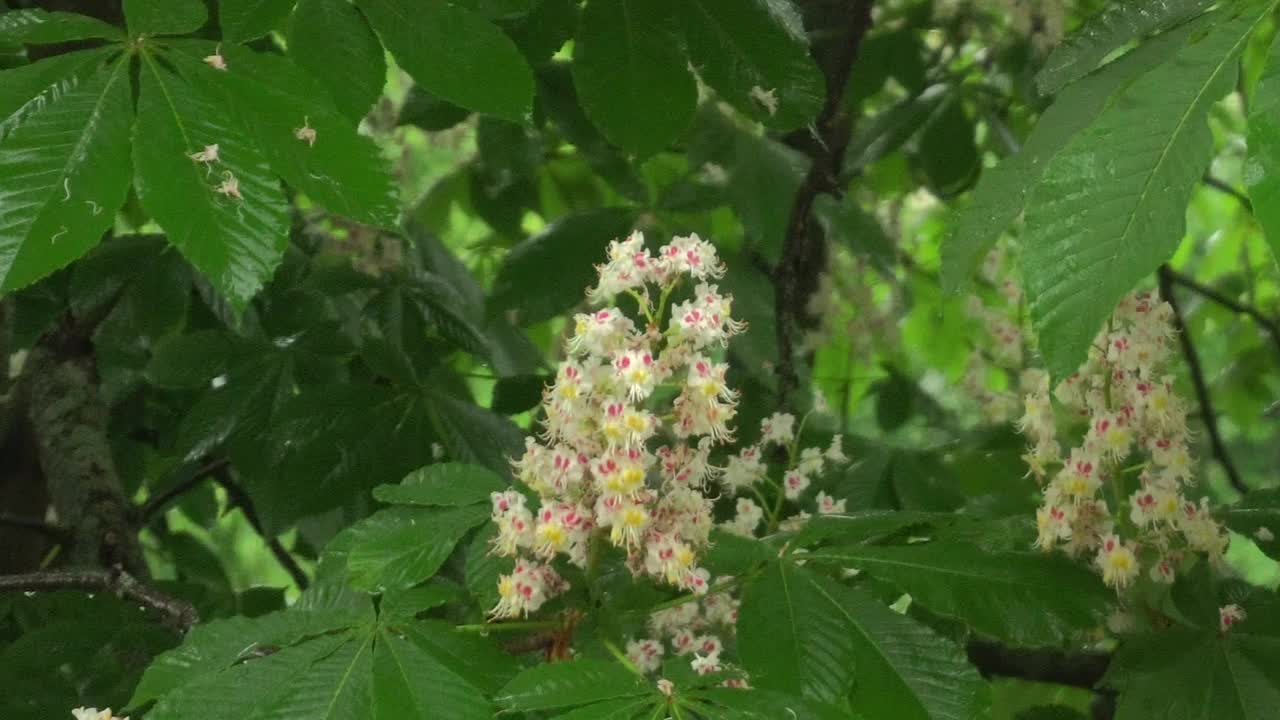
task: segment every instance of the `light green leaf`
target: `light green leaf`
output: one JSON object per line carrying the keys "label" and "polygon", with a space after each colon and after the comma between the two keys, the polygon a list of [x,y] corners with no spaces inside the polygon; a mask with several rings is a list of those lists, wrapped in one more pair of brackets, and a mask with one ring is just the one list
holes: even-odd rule
{"label": "light green leaf", "polygon": [[[347,0],[301,0],[290,19],[287,36],[289,56],[324,86],[339,108],[348,118],[357,122],[366,115],[381,93],[386,81],[386,65],[383,48],[362,14]],[[342,42],[334,43],[332,38],[342,38]]]}
{"label": "light green leaf", "polygon": [[697,86],[688,69],[689,61],[674,34],[672,25],[674,4],[668,0],[603,0],[589,3],[583,12],[576,40],[572,69],[579,99],[587,115],[608,139],[621,147],[642,157],[659,151],[681,136],[692,120],[697,101]]}
{"label": "light green leaf", "polygon": [[145,35],[178,35],[192,33],[204,26],[208,18],[208,11],[203,0],[124,0],[124,10],[130,35],[134,37]]}
{"label": "light green leaf", "polygon": [[1063,41],[1050,55],[1036,77],[1037,86],[1042,93],[1051,94],[1092,72],[1108,55],[1132,41],[1180,23],[1201,12],[1213,4],[1213,0],[1125,0],[1110,3],[1101,11],[1087,19],[1082,26]]}
{"label": "light green leaf", "polygon": [[879,546],[859,545],[815,550],[804,557],[839,562],[842,567],[856,568],[891,583],[912,596],[913,600],[937,614],[962,620],[981,633],[1018,645],[1044,645],[1057,643],[1076,632],[1096,626],[1112,600],[1096,575],[1062,557],[1037,553],[989,553],[972,546],[935,542],[906,546]]}
{"label": "light green leaf", "polygon": [[100,38],[112,40],[124,39],[124,33],[118,28],[95,18],[68,12],[50,12],[40,9],[21,9],[0,13],[0,42],[23,44],[37,44],[60,43],[69,41]]}
{"label": "light green leaf", "polygon": [[413,586],[431,577],[441,566],[465,533],[488,518],[490,510],[483,504],[442,510],[399,507],[381,511],[351,527],[352,542],[348,555],[348,574],[352,584],[357,588],[374,591]]}
{"label": "light green leaf", "polygon": [[634,219],[633,211],[619,208],[606,208],[560,219],[536,235],[518,244],[507,253],[495,279],[487,310],[492,316],[503,310],[519,309],[521,323],[528,324],[548,319],[575,306],[582,301],[595,276],[593,263],[603,256],[610,241],[622,239],[630,233]]}
{"label": "light green leaf", "polygon": [[59,83],[56,91],[39,96],[23,114],[21,121],[0,142],[0,293],[25,286],[78,258],[99,242],[103,233],[112,225],[116,209],[124,202],[130,184],[129,133],[132,114],[127,62],[119,60],[89,75]]}
{"label": "light green leaf", "polygon": [[952,230],[943,241],[941,274],[944,287],[950,292],[958,292],[967,286],[974,272],[998,238],[1023,211],[1029,196],[1052,159],[1079,132],[1090,125],[1111,102],[1114,96],[1139,77],[1163,63],[1201,26],[1197,23],[1188,23],[1148,41],[1115,62],[1063,89],[1055,101],[1041,116],[1018,152],[982,172],[966,206],[957,214]]}
{"label": "light green leaf", "polygon": [[1133,82],[1097,119],[1054,157],[1028,203],[1021,267],[1031,316],[1050,374],[1059,379],[1076,370],[1100,326],[1124,294],[1174,252],[1184,233],[1187,201],[1213,156],[1212,137],[1206,120],[1209,107],[1233,89],[1239,56],[1251,33],[1275,5],[1253,3],[1234,18],[1215,12],[1211,29],[1180,48],[1168,62]]}
{"label": "light green leaf", "polygon": [[331,610],[303,611],[294,609],[273,613],[256,618],[232,617],[199,625],[192,629],[181,646],[156,657],[147,669],[129,702],[129,707],[137,707],[157,699],[202,677],[230,668],[237,663],[255,657],[257,649],[287,647],[313,637],[353,627],[372,618],[367,614],[350,610]]}
{"label": "light green leaf", "polygon": [[861,590],[846,587],[822,577],[811,576],[819,591],[847,621],[855,642],[854,665],[857,669],[853,694],[853,705],[865,718],[892,717],[904,720],[969,720],[973,715],[984,682],[971,665],[962,649],[911,618],[894,611]]}
{"label": "light green leaf", "polygon": [[[397,225],[398,211],[395,189],[386,163],[374,141],[357,133],[353,123],[330,103],[323,87],[285,57],[254,52],[244,48],[235,47],[222,50],[234,73],[218,72],[184,55],[177,58],[187,77],[219,82],[241,122],[276,174],[330,211],[367,224],[391,228]],[[314,132],[314,143],[297,134],[305,127]]]}
{"label": "light green leaf", "polygon": [[449,662],[449,656],[440,654],[431,639],[452,631],[427,623],[414,623],[391,629],[385,629],[380,633],[374,657],[374,680],[377,720],[433,720],[446,717],[461,720],[486,720],[493,717],[493,707],[473,681],[477,676],[467,673],[469,669]]}
{"label": "light green leaf", "polygon": [[264,720],[368,720],[374,719],[373,702],[373,647],[375,635],[370,628],[364,628],[352,639],[335,652],[317,660],[307,672],[295,678],[284,695],[279,700],[258,710],[252,717]]}
{"label": "light green leaf", "polygon": [[799,14],[789,0],[686,0],[678,4],[690,54],[700,77],[738,110],[776,130],[794,129],[810,123],[823,105],[825,89],[821,73],[810,56]]}
{"label": "light green leaf", "polygon": [[383,502],[407,505],[446,506],[458,506],[487,502],[491,493],[503,491],[509,487],[509,483],[488,468],[460,463],[444,463],[423,467],[411,473],[398,485],[382,485],[374,489],[374,497]]}
{"label": "light green leaf", "polygon": [[[295,0],[219,0],[219,16],[223,40],[229,43],[242,43],[259,38],[279,28],[281,23],[293,7]],[[341,45],[347,38],[335,39],[334,45]]]}
{"label": "light green leaf", "polygon": [[1274,45],[1268,55],[1265,68],[1250,99],[1247,142],[1248,154],[1243,175],[1253,206],[1253,211],[1264,232],[1274,258],[1280,262],[1280,45]]}
{"label": "light green leaf", "polygon": [[618,662],[588,659],[537,665],[523,671],[509,682],[495,697],[495,701],[505,709],[526,711],[561,708],[620,698],[637,698],[655,691],[640,678]]}
{"label": "light green leaf", "polygon": [[773,564],[744,588],[737,624],[739,652],[744,666],[750,674],[753,686],[830,702],[846,695],[855,677],[855,650],[850,627],[833,600],[823,592],[812,572],[783,561]]}
{"label": "light green leaf", "polygon": [[440,2],[423,3],[412,0],[359,0],[358,4],[397,61],[416,81],[433,94],[468,109],[521,122],[531,109],[534,89],[532,72],[518,48],[498,27],[475,13],[457,5]]}
{"label": "light green leaf", "polygon": [[[279,264],[287,241],[288,221],[285,197],[258,150],[250,145],[218,99],[196,88],[149,53],[143,53],[137,121],[134,136],[135,186],[144,209],[165,229],[168,239],[226,298],[241,313]],[[190,157],[209,146],[218,145],[218,161],[207,166]],[[241,199],[218,192],[218,186],[235,179]]]}

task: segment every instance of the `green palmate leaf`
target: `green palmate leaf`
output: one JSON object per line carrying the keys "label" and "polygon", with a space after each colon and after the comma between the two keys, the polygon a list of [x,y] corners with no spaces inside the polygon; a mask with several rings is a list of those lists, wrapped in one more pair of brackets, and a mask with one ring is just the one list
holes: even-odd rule
{"label": "green palmate leaf", "polygon": [[494,700],[505,709],[525,711],[561,708],[623,698],[638,698],[655,693],[653,689],[638,676],[617,662],[597,660],[578,660],[538,665],[523,671],[498,692]]}
{"label": "green palmate leaf", "polygon": [[363,628],[356,637],[331,654],[321,658],[311,666],[308,672],[295,679],[288,692],[262,716],[271,718],[292,718],[314,720],[357,720],[373,718],[373,686],[372,665],[374,633]]}
{"label": "green palmate leaf", "polygon": [[1226,9],[1209,17],[1212,27],[1180,48],[1170,61],[1134,81],[1098,118],[1053,158],[1028,202],[1021,266],[1032,318],[1050,372],[1061,379],[1075,370],[1100,327],[1122,296],[1172,254],[1184,234],[1186,206],[1214,151],[1206,116],[1211,105],[1233,89],[1239,56],[1251,33],[1275,4],[1254,2],[1233,18]]}
{"label": "green palmate leaf", "polygon": [[861,208],[854,197],[847,195],[842,201],[824,194],[816,198],[813,208],[814,215],[822,225],[826,237],[833,242],[842,244],[855,253],[868,256],[880,269],[888,271],[897,260],[897,250],[893,242],[876,219]]}
{"label": "green palmate leaf", "polygon": [[219,0],[219,17],[223,40],[230,43],[241,43],[261,37],[279,28],[294,5],[294,0]]}
{"label": "green palmate leaf", "polygon": [[441,506],[458,506],[487,502],[491,493],[506,490],[509,486],[508,482],[488,468],[458,463],[445,463],[423,467],[411,473],[398,485],[383,485],[374,489],[374,497],[383,502],[410,505]]}
{"label": "green palmate leaf", "polygon": [[687,694],[696,704],[694,716],[700,720],[772,720],[783,718],[790,720],[852,720],[854,716],[833,706],[819,703],[792,695],[754,688],[750,689],[735,689],[718,687],[698,690]]}
{"label": "green palmate leaf", "polygon": [[94,50],[75,51],[44,59],[37,62],[0,72],[0,140],[32,116],[37,114],[59,98],[79,85],[86,78],[99,70],[103,61],[116,51],[114,47]]}
{"label": "green palmate leaf", "polygon": [[1156,717],[1172,720],[1262,720],[1273,717],[1280,702],[1280,637],[1272,632],[1253,632],[1247,619],[1225,635],[1215,629],[1197,630],[1180,628],[1124,642],[1108,670],[1104,683],[1120,691],[1116,712],[1116,720],[1139,720]]}
{"label": "green palmate leaf", "polygon": [[795,536],[793,542],[797,547],[807,547],[826,541],[841,543],[862,542],[884,537],[907,529],[949,524],[955,520],[955,516],[949,513],[870,510],[848,514],[829,514],[814,516]]}
{"label": "green palmate leaf", "polygon": [[1280,487],[1251,491],[1239,502],[1221,509],[1218,514],[1228,527],[1235,532],[1249,536],[1265,552],[1273,557],[1280,557]]}
{"label": "green palmate leaf", "polygon": [[625,698],[600,702],[578,708],[554,717],[554,720],[634,720],[642,718],[646,720],[653,717],[659,706],[665,706],[665,699],[659,700],[647,697],[640,698]]}
{"label": "green palmate leaf", "polygon": [[451,640],[447,635],[454,634],[450,628],[433,623],[415,623],[391,629],[383,629],[379,634],[374,656],[373,678],[377,720],[432,720],[446,717],[461,720],[484,720],[493,717],[493,707],[475,681],[483,676],[484,668],[478,668],[479,675],[469,671],[474,669],[456,661],[456,657],[442,650],[438,642]]}
{"label": "green palmate leaf", "polygon": [[490,409],[500,414],[516,414],[532,409],[540,403],[543,390],[552,379],[550,376],[538,374],[521,374],[499,379],[495,385]]}
{"label": "green palmate leaf", "polygon": [[754,686],[831,702],[845,695],[853,682],[855,649],[848,622],[818,583],[818,578],[809,571],[785,561],[773,564],[744,588],[738,620],[738,646],[743,664],[750,674]]}
{"label": "green palmate leaf", "polygon": [[1252,95],[1248,118],[1248,157],[1243,174],[1255,215],[1262,226],[1274,258],[1280,261],[1280,45],[1275,45],[1267,58],[1266,67]]}
{"label": "green palmate leaf", "polygon": [[1054,103],[1043,113],[1020,150],[994,167],[983,171],[967,205],[956,215],[954,226],[943,242],[942,280],[945,288],[952,292],[964,289],[980,262],[999,237],[1023,211],[1029,196],[1052,158],[1080,131],[1092,123],[1111,101],[1115,94],[1168,59],[1200,25],[1188,23],[1148,41],[1118,60],[1062,90]]}
{"label": "green palmate leaf", "polygon": [[808,169],[808,160],[804,155],[781,143],[770,138],[739,130],[735,134],[728,192],[730,201],[740,217],[749,238],[756,243],[764,257],[771,262],[776,262],[780,257],[794,197]]}
{"label": "green palmate leaf", "polygon": [[[433,325],[440,336],[468,352],[481,356],[487,356],[490,352],[490,344],[484,333],[474,325],[466,313],[470,308],[466,307],[464,298],[448,283],[429,272],[417,273],[407,288],[409,296],[416,302],[427,322]],[[478,304],[473,308],[479,311]]]}
{"label": "green palmate leaf", "polygon": [[353,627],[372,618],[371,614],[346,609],[306,611],[300,610],[281,611],[256,618],[232,617],[194,627],[181,646],[158,656],[146,670],[129,703],[130,707],[139,707],[203,677],[230,668],[237,663],[256,656],[256,650],[263,648],[278,649],[296,644],[309,638]]}
{"label": "green palmate leaf", "polygon": [[697,101],[696,85],[672,26],[674,3],[667,0],[606,0],[588,4],[582,15],[576,41],[572,68],[579,99],[587,115],[610,141],[640,156],[650,155],[666,147],[686,130],[693,116]]}
{"label": "green palmate leaf", "polygon": [[1096,625],[1112,599],[1096,576],[1062,557],[1031,553],[989,553],[968,545],[933,542],[909,546],[851,546],[818,550],[805,557],[838,561],[845,567],[857,568],[891,583],[912,596],[913,600],[939,615],[960,619],[981,633],[1016,644],[1031,645],[1056,644],[1073,633]]}
{"label": "green palmate leaf", "polygon": [[609,208],[567,217],[557,221],[538,234],[517,245],[506,255],[495,279],[487,310],[494,315],[501,311],[518,309],[521,323],[528,324],[548,319],[577,305],[594,278],[594,262],[603,255],[610,241],[621,239],[630,233],[635,218],[633,211],[617,208]]}
{"label": "green palmate leaf", "polygon": [[523,448],[524,434],[510,419],[470,403],[445,394],[428,391],[429,411],[432,424],[450,457],[465,463],[483,465],[498,473],[508,473],[511,459],[518,457]]}
{"label": "green palmate leaf", "polygon": [[120,29],[92,17],[66,12],[49,12],[39,9],[10,10],[0,15],[0,42],[9,42],[21,44],[36,44],[59,43],[77,40],[101,38],[114,40],[123,39],[124,35]]}
{"label": "green palmate leaf", "polygon": [[381,511],[351,528],[352,542],[348,557],[348,573],[353,585],[366,590],[382,590],[412,586],[431,577],[440,567],[466,532],[489,517],[489,508],[484,504],[446,509],[395,508]]}
{"label": "green palmate leaf", "polygon": [[386,164],[372,140],[357,133],[352,123],[329,102],[322,86],[284,57],[258,53],[242,48],[223,48],[223,54],[235,73],[216,71],[186,55],[174,56],[189,78],[198,78],[224,90],[241,123],[277,175],[331,211],[374,226],[395,227],[398,214],[394,187]]}
{"label": "green palmate leaf", "polygon": [[478,531],[468,545],[465,560],[465,583],[468,591],[483,609],[488,610],[495,606],[499,600],[497,589],[498,580],[501,574],[510,574],[514,565],[514,559],[495,555],[491,551],[497,536],[497,526],[491,523]]}
{"label": "green palmate leaf", "polygon": [[520,122],[531,109],[534,88],[532,71],[516,46],[498,27],[475,13],[457,5],[440,2],[419,3],[412,0],[360,0],[358,4],[399,64],[422,86],[439,97],[472,110]]}
{"label": "green palmate leaf", "polygon": [[[287,242],[288,220],[284,195],[261,155],[249,144],[218,98],[200,90],[148,52],[144,53],[140,79],[140,93],[134,145],[135,185],[143,207],[165,229],[169,241],[204,275],[240,313],[278,266]],[[192,155],[216,144],[218,161],[206,164],[192,159]],[[239,197],[218,191],[234,180]]]}
{"label": "green palmate leaf", "polygon": [[428,584],[411,588],[389,591],[383,594],[379,606],[380,617],[385,618],[395,617],[404,618],[412,618],[421,613],[429,611],[453,601],[465,600],[465,591],[461,586],[441,578],[436,578]]}
{"label": "green palmate leaf", "polygon": [[214,378],[226,372],[231,365],[237,345],[229,334],[219,330],[203,330],[170,337],[159,343],[154,349],[145,371],[148,380],[159,387],[174,389],[199,389],[208,387]]}
{"label": "green palmate leaf", "polygon": [[365,116],[381,93],[386,80],[386,65],[383,48],[362,14],[347,0],[300,0],[288,25],[288,55],[324,86],[339,108],[348,118],[357,121]]}
{"label": "green palmate leaf", "polygon": [[689,0],[678,4],[689,50],[700,77],[739,110],[775,129],[793,129],[811,122],[824,102],[825,90],[821,74],[810,56],[799,14],[788,0]]}
{"label": "green palmate leaf", "polygon": [[1131,0],[1110,3],[1100,12],[1087,19],[1083,25],[1052,52],[1035,78],[1041,93],[1050,94],[1090,73],[1109,55],[1134,40],[1175,25],[1201,12],[1213,4],[1213,0]]}
{"label": "green palmate leaf", "polygon": [[143,35],[173,35],[193,33],[201,28],[209,18],[207,8],[203,0],[124,0],[124,10],[130,35],[135,37]]}
{"label": "green palmate leaf", "polygon": [[52,92],[40,94],[29,106],[9,116],[10,122],[20,115],[0,144],[0,197],[4,197],[0,218],[0,292],[22,287],[73,261],[95,245],[114,221],[114,211],[123,203],[129,187],[129,126],[133,122],[127,62],[118,60],[93,72],[58,84]]}
{"label": "green palmate leaf", "polygon": [[983,680],[969,663],[963,650],[918,622],[894,611],[860,590],[849,588],[824,578],[815,578],[819,590],[848,622],[855,642],[854,665],[857,669],[853,694],[853,707],[866,717],[888,717],[925,720],[966,720],[973,717]]}

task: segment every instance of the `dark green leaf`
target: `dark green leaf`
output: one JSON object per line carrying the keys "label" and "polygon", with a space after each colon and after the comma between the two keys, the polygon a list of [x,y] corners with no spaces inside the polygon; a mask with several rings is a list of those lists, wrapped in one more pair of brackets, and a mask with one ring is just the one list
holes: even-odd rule
{"label": "dark green leaf", "polygon": [[116,50],[112,48],[94,50],[75,51],[43,59],[37,62],[0,72],[0,141],[29,117],[38,115],[65,93],[72,91],[100,69],[102,62]]}
{"label": "dark green leaf", "polygon": [[1229,529],[1241,534],[1249,536],[1264,552],[1273,557],[1280,557],[1280,487],[1260,490],[1255,490],[1245,495],[1238,503],[1222,508],[1218,513]]}
{"label": "dark green leaf", "polygon": [[538,665],[525,670],[510,681],[495,697],[496,703],[509,710],[539,710],[568,707],[617,698],[635,698],[655,692],[642,679],[617,662],[597,660],[577,660]]}
{"label": "dark green leaf", "polygon": [[981,167],[981,159],[975,139],[975,129],[958,96],[954,96],[936,111],[922,130],[916,160],[924,172],[930,188],[941,197],[953,196],[965,189],[976,178]]}
{"label": "dark green leaf", "polygon": [[691,56],[701,78],[737,109],[775,129],[783,130],[801,127],[812,121],[824,102],[825,92],[822,76],[810,56],[799,14],[789,0],[688,0],[678,4]]}
{"label": "dark green leaf", "polygon": [[866,717],[892,717],[904,720],[967,720],[972,717],[984,682],[971,665],[962,649],[911,618],[895,612],[864,592],[816,576],[812,579],[820,591],[847,621],[855,641],[854,665],[857,669],[853,694],[853,706]]}
{"label": "dark green leaf", "polygon": [[[328,102],[323,87],[286,58],[238,48],[226,48],[224,54],[235,73],[221,73],[185,60],[190,73],[221,81],[242,120],[275,173],[331,211],[368,224],[394,228],[398,215],[394,186],[378,147],[367,137],[358,134],[350,121]],[[315,133],[314,143],[298,136],[299,130],[308,128]]]}
{"label": "dark green leaf", "polygon": [[553,379],[546,375],[517,375],[499,379],[495,385],[490,409],[496,413],[507,414],[516,414],[535,408],[541,401],[543,389]]}
{"label": "dark green leaf", "polygon": [[531,109],[533,94],[532,71],[516,46],[501,30],[482,17],[460,6],[438,2],[420,3],[409,0],[360,0],[359,4],[386,46],[415,81],[437,96],[471,110],[521,122]]}
{"label": "dark green leaf", "polygon": [[129,129],[133,118],[127,63],[119,60],[80,80],[73,79],[48,95],[40,94],[29,112],[18,111],[22,116],[0,142],[0,195],[5,196],[6,211],[0,218],[0,293],[25,286],[76,259],[99,242],[104,231],[112,226],[115,210],[124,202],[130,182]]}
{"label": "dark green leaf", "polygon": [[[219,0],[219,16],[223,40],[229,43],[242,43],[259,38],[279,28],[294,5],[294,0]],[[347,37],[337,36],[331,46],[341,46],[346,43]]]}
{"label": "dark green leaf", "polygon": [[1211,106],[1234,88],[1238,59],[1253,29],[1267,17],[1272,5],[1253,5],[1234,18],[1218,17],[1206,33],[1178,49],[1172,60],[1133,82],[1097,119],[1053,158],[1028,202],[1021,267],[1031,316],[1049,370],[1055,378],[1064,378],[1076,369],[1101,325],[1123,295],[1173,253],[1184,234],[1186,204],[1212,158],[1213,143],[1206,117]]}
{"label": "dark green leaf", "polygon": [[134,37],[145,35],[176,35],[192,33],[201,28],[208,19],[208,12],[203,0],[124,0],[124,10],[130,35]]}
{"label": "dark green leaf", "polygon": [[381,93],[386,80],[386,65],[382,46],[363,16],[348,0],[300,0],[290,20],[288,28],[288,52],[290,57],[324,86],[339,108],[350,120],[358,121],[365,116]]}
{"label": "dark green leaf", "polygon": [[425,130],[435,132],[449,129],[457,125],[472,115],[471,111],[438,98],[415,84],[410,90],[400,111],[398,122],[402,125],[413,125]]}
{"label": "dark green leaf", "polygon": [[413,586],[431,577],[450,555],[458,541],[469,529],[488,519],[490,510],[486,504],[440,510],[400,507],[381,511],[351,527],[352,543],[347,559],[349,577],[354,586],[361,589],[380,591]]}
{"label": "dark green leaf", "polygon": [[[164,227],[168,238],[195,267],[205,275],[238,312],[242,312],[279,264],[287,241],[288,220],[284,195],[259,152],[244,140],[242,133],[217,99],[197,89],[149,53],[144,53],[134,146],[135,184],[144,209]],[[190,156],[217,144],[219,161],[207,167]],[[235,179],[241,199],[218,192],[217,187]]]}
{"label": "dark green leaf", "polygon": [[667,0],[601,0],[588,4],[582,14],[575,45],[573,75],[583,109],[605,136],[624,149],[643,157],[659,151],[681,136],[692,120],[697,100],[696,84],[688,68],[689,62],[674,34],[672,12],[676,4]]}
{"label": "dark green leaf", "polygon": [[880,268],[886,271],[894,266],[897,258],[897,250],[894,243],[875,218],[863,210],[852,196],[847,196],[842,200],[837,200],[829,195],[824,194],[815,199],[814,212],[822,226],[826,237],[833,242],[841,244],[853,252],[867,256]]}
{"label": "dark green leaf", "polygon": [[1201,12],[1213,4],[1213,0],[1128,0],[1110,3],[1100,12],[1087,19],[1083,25],[1052,52],[1035,78],[1041,93],[1050,94],[1090,73],[1109,55],[1131,41],[1175,25]]}
{"label": "dark green leaf", "polygon": [[491,493],[505,490],[510,486],[505,480],[488,468],[458,463],[444,463],[427,466],[414,471],[396,485],[382,485],[374,489],[374,497],[382,502],[406,505],[445,506],[458,506],[487,502]]}
{"label": "dark green leaf", "polygon": [[979,632],[1019,645],[1052,644],[1099,623],[1112,599],[1096,575],[1059,556],[1009,552],[991,553],[969,546],[936,541],[908,546],[878,546],[858,545],[814,551],[809,557],[840,561],[841,566],[857,568],[889,582],[912,596],[913,600],[936,614],[963,620]]}
{"label": "dark green leaf", "polygon": [[506,256],[495,280],[488,306],[490,314],[513,309],[520,311],[520,323],[529,324],[548,319],[573,307],[583,300],[587,287],[593,283],[595,262],[602,257],[610,241],[624,238],[630,233],[635,214],[627,209],[607,208],[564,218],[547,227],[540,233],[515,246]]}
{"label": "dark green leaf", "polygon": [[216,330],[205,330],[175,336],[158,343],[145,370],[148,380],[159,387],[178,389],[195,389],[208,387],[213,379],[227,372],[232,362],[232,357],[238,346],[227,333]]}
{"label": "dark green leaf", "polygon": [[309,638],[353,627],[368,619],[360,613],[347,610],[306,611],[287,610],[252,619],[239,617],[213,621],[193,628],[180,647],[160,655],[149,667],[135,690],[128,706],[137,707],[162,697],[203,677],[222,671],[256,655],[255,650],[262,648],[278,649],[296,644]]}
{"label": "dark green leaf", "polygon": [[0,42],[23,44],[45,44],[99,38],[114,40],[123,39],[124,35],[120,29],[94,18],[69,12],[49,12],[39,9],[10,10],[0,15]]}
{"label": "dark green leaf", "polygon": [[690,692],[689,697],[714,704],[714,708],[699,707],[700,713],[696,716],[701,720],[839,720],[850,720],[853,716],[830,705],[820,703],[793,695],[756,688],[742,689],[718,687]]}
{"label": "dark green leaf", "polygon": [[498,473],[509,472],[510,461],[522,452],[524,433],[509,419],[473,404],[445,394],[430,392],[429,411],[436,431],[451,458],[464,463],[483,465]]}
{"label": "dark green leaf", "polygon": [[785,561],[772,564],[743,590],[737,626],[738,649],[744,666],[750,674],[752,685],[823,701],[832,701],[847,694],[855,675],[853,638],[846,620],[830,598],[824,594],[811,572]]}

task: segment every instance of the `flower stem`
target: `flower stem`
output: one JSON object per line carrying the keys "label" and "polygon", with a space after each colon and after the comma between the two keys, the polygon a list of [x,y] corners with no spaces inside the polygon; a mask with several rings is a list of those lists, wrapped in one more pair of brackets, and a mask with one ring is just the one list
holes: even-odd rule
{"label": "flower stem", "polygon": [[516,632],[549,630],[561,627],[561,623],[557,621],[529,621],[525,622],[511,622],[489,623],[456,625],[453,630],[460,632],[474,632],[482,634],[501,632]]}
{"label": "flower stem", "polygon": [[612,641],[602,639],[602,643],[615,658],[629,670],[643,679],[644,675],[639,669]]}

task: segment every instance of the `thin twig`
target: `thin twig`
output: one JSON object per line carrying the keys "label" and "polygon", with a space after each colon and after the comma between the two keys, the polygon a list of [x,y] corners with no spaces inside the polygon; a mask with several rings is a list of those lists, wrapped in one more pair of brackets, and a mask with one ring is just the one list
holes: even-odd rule
{"label": "thin twig", "polygon": [[73,538],[73,534],[69,529],[37,519],[20,517],[5,513],[0,513],[0,525],[30,531],[44,535],[54,542],[62,544],[69,544]]}
{"label": "thin twig", "polygon": [[1201,410],[1202,419],[1206,428],[1213,455],[1223,468],[1232,487],[1242,494],[1248,492],[1249,488],[1243,481],[1228,452],[1220,434],[1217,421],[1217,416],[1198,355],[1173,292],[1174,272],[1167,264],[1161,264],[1158,273],[1160,295],[1173,309],[1173,320]]}
{"label": "thin twig", "polygon": [[147,525],[179,498],[197,487],[215,473],[227,465],[226,459],[219,459],[210,462],[197,470],[188,478],[151,498],[137,511],[138,520],[141,525]]}
{"label": "thin twig", "polygon": [[33,592],[71,590],[86,592],[112,592],[120,597],[136,602],[160,614],[166,625],[184,633],[199,621],[197,610],[187,602],[168,595],[141,582],[123,570],[78,570],[48,571],[17,575],[0,575],[0,592]]}
{"label": "thin twig", "polygon": [[227,467],[223,466],[212,473],[215,480],[227,493],[229,502],[232,507],[239,508],[252,528],[261,536],[282,567],[286,570],[300,590],[305,590],[309,585],[309,581],[305,573],[294,558],[274,534],[267,533],[253,503],[245,489],[231,478]]}
{"label": "thin twig", "polygon": [[1251,200],[1248,196],[1227,183],[1213,176],[1206,174],[1201,180],[1209,187],[1232,197],[1238,201],[1243,207],[1251,213],[1253,212],[1253,206]]}
{"label": "thin twig", "polygon": [[1169,273],[1171,280],[1236,313],[1245,315],[1251,318],[1270,335],[1278,350],[1280,352],[1280,322],[1263,312],[1255,306],[1234,300],[1217,290],[1201,283],[1186,275],[1170,269]]}

